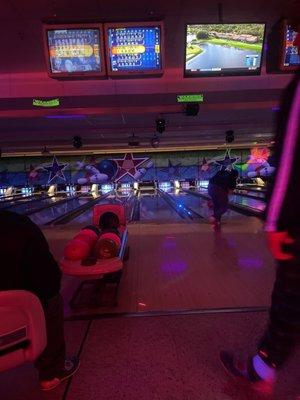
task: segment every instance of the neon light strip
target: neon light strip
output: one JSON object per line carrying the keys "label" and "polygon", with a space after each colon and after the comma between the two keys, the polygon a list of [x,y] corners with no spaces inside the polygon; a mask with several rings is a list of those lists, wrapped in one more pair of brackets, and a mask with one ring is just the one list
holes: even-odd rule
{"label": "neon light strip", "polygon": [[277,223],[282,207],[289,182],[290,175],[291,175],[295,152],[298,133],[300,122],[300,84],[298,83],[294,100],[288,123],[281,156],[279,166],[271,200],[267,217],[266,227],[266,231],[277,231]]}

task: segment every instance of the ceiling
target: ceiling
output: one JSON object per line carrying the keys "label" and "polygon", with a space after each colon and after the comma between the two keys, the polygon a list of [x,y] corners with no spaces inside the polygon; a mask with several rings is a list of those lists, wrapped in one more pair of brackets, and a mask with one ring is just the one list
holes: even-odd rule
{"label": "ceiling", "polygon": [[[151,151],[150,140],[155,131],[155,119],[160,116],[166,120],[166,129],[161,138],[160,150],[176,149],[217,148],[224,145],[225,131],[232,128],[235,132],[235,147],[270,144],[274,134],[274,124],[282,90],[291,79],[290,75],[267,74],[264,63],[261,76],[250,77],[202,78],[183,78],[184,27],[187,22],[218,22],[217,1],[181,0],[165,1],[112,1],[89,0],[83,8],[80,0],[34,0],[0,0],[1,5],[0,24],[0,51],[7,56],[1,58],[0,69],[0,145],[3,156],[40,154],[42,147],[47,146],[52,152],[70,154],[75,151],[72,145],[72,137],[78,135],[82,137],[83,146],[78,152],[98,153],[103,152],[115,152],[128,149],[128,137],[134,133],[140,140],[140,146],[133,151]],[[165,22],[166,38],[165,72],[162,77],[138,79],[56,80],[49,78],[45,67],[42,37],[42,21],[50,20],[70,22],[87,20],[112,21],[136,19],[145,20],[150,18],[163,18]],[[268,31],[279,17],[297,9],[297,1],[257,0],[241,6],[237,0],[223,0],[224,21],[267,22]],[[184,107],[176,102],[176,95],[184,93],[204,93],[204,100],[196,117],[186,117]],[[34,107],[32,99],[47,99],[60,98],[60,106],[54,108]]]}

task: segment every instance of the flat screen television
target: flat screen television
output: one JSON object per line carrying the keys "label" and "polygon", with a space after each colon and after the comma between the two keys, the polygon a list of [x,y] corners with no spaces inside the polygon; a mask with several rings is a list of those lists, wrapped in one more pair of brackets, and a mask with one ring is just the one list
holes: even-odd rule
{"label": "flat screen television", "polygon": [[208,76],[259,75],[261,70],[265,33],[265,23],[240,23],[238,24],[189,24],[186,26],[185,49],[185,76]]}
{"label": "flat screen television", "polygon": [[164,43],[163,22],[136,22],[134,23],[117,23],[105,24],[106,47],[107,57],[107,71],[109,76],[128,75],[159,75],[163,73],[164,49]]}
{"label": "flat screen television", "polygon": [[48,72],[52,78],[60,78],[67,77],[71,78],[88,76],[86,77],[102,76],[106,74],[104,59],[104,42],[102,24],[83,24],[49,25],[44,24],[44,32],[45,55]]}
{"label": "flat screen television", "polygon": [[297,32],[293,30],[292,26],[287,21],[283,21],[282,38],[282,51],[281,56],[280,69],[286,71],[292,71],[300,68],[300,54],[298,54],[298,50],[296,46],[293,46],[293,44],[297,35]]}

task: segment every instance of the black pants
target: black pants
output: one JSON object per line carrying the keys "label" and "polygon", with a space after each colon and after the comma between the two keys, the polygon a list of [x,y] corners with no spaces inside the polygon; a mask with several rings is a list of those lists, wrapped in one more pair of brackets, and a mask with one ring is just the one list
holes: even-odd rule
{"label": "black pants", "polygon": [[300,251],[294,251],[295,258],[290,261],[278,262],[276,279],[272,295],[272,301],[270,315],[269,325],[263,337],[259,346],[259,353],[269,366],[278,367],[282,366],[300,340]]}
{"label": "black pants", "polygon": [[63,311],[63,300],[60,294],[50,299],[43,305],[46,323],[47,339],[47,345],[40,357],[36,360],[35,365],[38,370],[40,380],[49,380],[57,376],[57,374],[64,368],[65,354],[65,346],[63,326],[64,322]]}
{"label": "black pants", "polygon": [[208,189],[208,193],[212,200],[213,204],[214,218],[218,221],[220,221],[222,216],[228,209],[228,191],[225,189],[217,185],[211,184],[209,184]]}

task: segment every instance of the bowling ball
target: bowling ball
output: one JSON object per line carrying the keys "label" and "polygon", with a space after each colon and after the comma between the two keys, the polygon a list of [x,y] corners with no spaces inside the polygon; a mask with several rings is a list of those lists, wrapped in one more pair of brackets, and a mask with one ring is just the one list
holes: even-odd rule
{"label": "bowling ball", "polygon": [[97,240],[99,235],[99,231],[96,227],[92,226],[88,226],[80,231],[72,240],[68,242],[64,250],[64,255],[66,259],[73,261],[85,259],[87,257],[88,257]]}
{"label": "bowling ball", "polygon": [[97,242],[94,249],[94,253],[97,258],[104,259],[112,258],[117,256],[120,248],[121,246],[121,240],[119,234],[114,230],[109,230],[102,233]]}
{"label": "bowling ball", "polygon": [[110,179],[114,179],[112,178],[116,175],[118,168],[117,164],[114,160],[110,160],[104,159],[106,160],[103,160],[97,164],[97,168],[101,174],[106,174],[109,178]]}
{"label": "bowling ball", "polygon": [[115,229],[117,230],[120,224],[118,216],[114,213],[110,212],[106,212],[102,214],[99,219],[99,225],[102,231],[103,230],[111,229]]}
{"label": "bowling ball", "polygon": [[87,241],[80,240],[80,238],[76,239],[74,239],[69,242],[66,246],[64,250],[64,257],[69,260],[71,261],[75,261],[83,259],[87,257],[88,257],[91,247],[89,242]]}
{"label": "bowling ball", "polygon": [[112,258],[117,256],[118,250],[117,245],[115,241],[108,238],[100,238],[96,244],[94,249],[96,257],[99,259],[107,259]]}
{"label": "bowling ball", "polygon": [[98,236],[100,235],[100,231],[99,230],[96,226],[92,225],[89,225],[83,228],[84,230],[89,229],[95,233],[96,233],[97,237]]}

